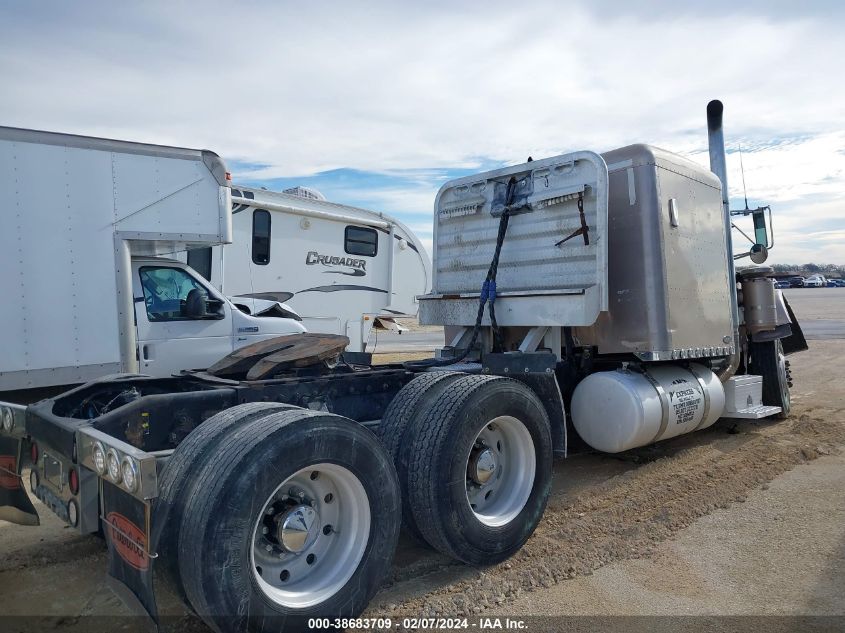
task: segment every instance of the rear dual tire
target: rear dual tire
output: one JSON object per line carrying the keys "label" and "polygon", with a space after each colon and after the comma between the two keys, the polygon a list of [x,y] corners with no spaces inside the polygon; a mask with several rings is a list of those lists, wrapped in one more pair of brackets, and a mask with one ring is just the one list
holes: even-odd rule
{"label": "rear dual tire", "polygon": [[299,409],[273,412],[232,428],[193,462],[195,470],[189,489],[183,489],[184,506],[177,535],[178,571],[188,602],[209,625],[220,631],[306,631],[309,618],[355,617],[363,610],[389,571],[399,531],[400,499],[398,481],[388,455],[371,432],[349,419],[321,412]]}
{"label": "rear dual tire", "polygon": [[418,544],[427,545],[414,517],[409,499],[408,480],[408,470],[414,448],[411,436],[419,421],[453,383],[466,375],[457,372],[435,371],[420,374],[402,388],[391,401],[377,429],[377,435],[391,456],[398,475],[403,502],[402,507],[402,527]]}
{"label": "rear dual tire", "polygon": [[153,539],[154,547],[160,553],[158,569],[162,572],[161,577],[180,598],[185,599],[184,589],[178,566],[178,528],[181,524],[185,506],[193,488],[201,465],[205,463],[231,431],[274,413],[298,408],[288,404],[251,402],[234,406],[210,417],[188,435],[173,453],[163,469],[159,478],[159,494],[153,506],[155,532]]}
{"label": "rear dual tire", "polygon": [[[411,523],[427,543],[444,554],[472,565],[493,565],[511,556],[522,547],[540,522],[549,496],[552,472],[552,441],[549,421],[543,405],[532,390],[518,381],[496,376],[460,375],[441,382],[441,387],[419,402],[419,410],[412,416],[402,437],[397,466],[404,494],[404,506],[412,517]],[[425,375],[407,384],[406,389],[425,384]]]}

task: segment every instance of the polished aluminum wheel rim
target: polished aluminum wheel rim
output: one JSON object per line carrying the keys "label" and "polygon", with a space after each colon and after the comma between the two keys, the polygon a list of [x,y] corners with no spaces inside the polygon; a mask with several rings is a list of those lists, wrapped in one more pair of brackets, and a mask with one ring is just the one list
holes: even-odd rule
{"label": "polished aluminum wheel rim", "polygon": [[536,470],[536,457],[533,440],[527,428],[519,419],[509,416],[500,416],[489,421],[479,430],[467,456],[466,495],[471,509],[480,522],[491,527],[499,527],[507,524],[516,518],[528,501],[533,487]]}
{"label": "polished aluminum wheel rim", "polygon": [[288,608],[306,608],[325,602],[340,590],[351,578],[362,559],[368,543],[371,523],[370,503],[362,483],[350,470],[337,464],[321,463],[299,470],[284,481],[265,502],[254,523],[250,563],[256,584],[267,597],[275,603]]}

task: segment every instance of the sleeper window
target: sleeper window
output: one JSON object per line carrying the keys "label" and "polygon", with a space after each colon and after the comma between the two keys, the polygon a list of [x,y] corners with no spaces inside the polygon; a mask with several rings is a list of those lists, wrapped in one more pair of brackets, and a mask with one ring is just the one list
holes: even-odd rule
{"label": "sleeper window", "polygon": [[376,256],[378,247],[378,234],[376,230],[369,228],[351,226],[347,226],[345,230],[345,251],[347,254],[373,257]]}
{"label": "sleeper window", "polygon": [[256,209],[253,214],[252,260],[255,264],[262,265],[268,264],[270,260],[271,228],[271,219],[269,211],[261,209]]}

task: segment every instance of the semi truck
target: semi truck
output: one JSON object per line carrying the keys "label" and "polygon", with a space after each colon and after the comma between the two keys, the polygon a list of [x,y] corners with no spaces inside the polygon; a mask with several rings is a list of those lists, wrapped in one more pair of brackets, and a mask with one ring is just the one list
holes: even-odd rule
{"label": "semi truck", "polygon": [[[571,443],[612,454],[710,427],[721,417],[787,417],[790,408],[788,355],[807,348],[798,323],[763,263],[770,240],[765,208],[748,212],[755,224],[755,243],[748,252],[734,253],[730,227],[746,213],[729,209],[720,102],[707,107],[711,169],[648,145],[634,145],[601,154],[582,150],[446,182],[434,201],[433,290],[420,298],[420,322],[447,327],[448,343],[432,359],[382,366],[320,358],[271,363],[261,346],[233,354],[206,371],[189,371],[170,378],[123,376],[103,378],[29,406],[24,414],[32,442],[30,487],[61,497],[65,520],[86,532],[101,528],[109,547],[109,584],[130,607],[157,619],[156,586],[166,584],[216,631],[304,631],[312,618],[354,617],[362,612],[388,572],[401,527],[429,547],[468,565],[492,565],[516,553],[539,525],[550,493],[553,456],[566,457]],[[733,261],[745,257],[758,265],[737,272]],[[21,476],[20,461],[5,482]]]}

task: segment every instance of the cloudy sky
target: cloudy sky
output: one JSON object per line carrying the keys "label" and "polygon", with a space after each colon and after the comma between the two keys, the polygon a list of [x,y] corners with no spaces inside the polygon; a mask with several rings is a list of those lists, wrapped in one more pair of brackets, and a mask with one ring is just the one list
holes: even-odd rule
{"label": "cloudy sky", "polygon": [[845,52],[845,2],[710,2],[679,10],[677,1],[593,2],[313,2],[45,2],[0,0],[0,124],[212,149],[226,158],[237,182],[279,188],[301,183],[320,189],[331,200],[384,211],[400,217],[430,245],[432,201],[444,180],[476,171],[579,149],[603,151],[635,142],[653,143],[707,164],[704,106],[713,97],[725,102],[731,193],[735,206],[744,205],[737,148],[742,147],[749,203],[773,205],[776,243],[769,262],[845,264],[845,84],[841,80]]}

